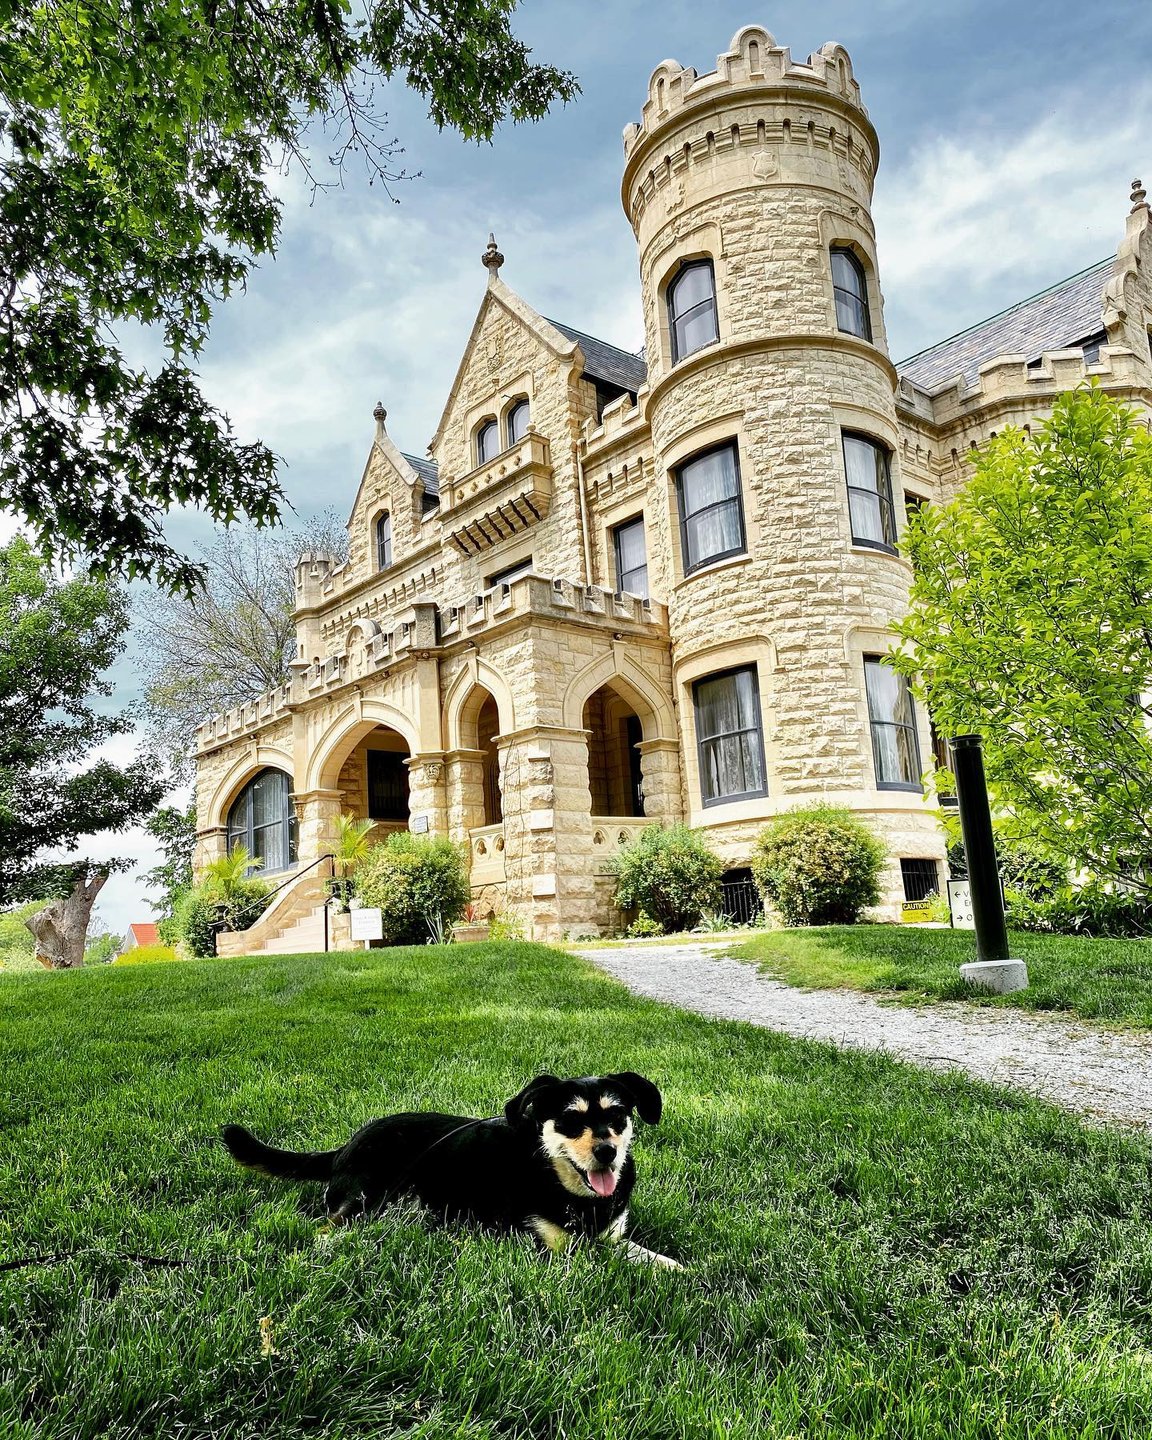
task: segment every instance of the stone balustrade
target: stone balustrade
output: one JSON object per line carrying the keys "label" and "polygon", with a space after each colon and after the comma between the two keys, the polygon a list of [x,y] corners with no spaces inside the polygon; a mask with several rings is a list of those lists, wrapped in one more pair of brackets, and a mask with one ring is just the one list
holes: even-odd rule
{"label": "stone balustrade", "polygon": [[470,880],[473,887],[491,884],[502,883],[505,879],[505,841],[504,826],[502,822],[498,824],[474,828],[469,831],[469,858]]}
{"label": "stone balustrade", "polygon": [[551,507],[553,471],[548,441],[530,428],[526,436],[494,458],[459,479],[445,476],[442,482],[440,512],[449,541],[465,555],[477,554],[542,520]]}

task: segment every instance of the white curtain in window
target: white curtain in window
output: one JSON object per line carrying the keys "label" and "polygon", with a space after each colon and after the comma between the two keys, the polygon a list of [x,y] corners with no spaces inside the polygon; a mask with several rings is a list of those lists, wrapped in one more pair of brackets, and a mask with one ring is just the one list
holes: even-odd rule
{"label": "white curtain in window", "polygon": [[687,465],[682,472],[683,500],[689,564],[696,564],[709,557],[741,549],[744,543],[738,496],[739,485],[734,449],[726,447]]}
{"label": "white curtain in window", "polygon": [[852,534],[855,539],[871,541],[880,544],[892,544],[892,538],[885,523],[885,501],[890,504],[889,485],[882,452],[875,446],[851,436],[844,436],[844,452],[848,486]]}
{"label": "white curtain in window", "polygon": [[698,731],[702,744],[705,773],[703,780],[706,799],[737,795],[762,789],[764,782],[758,716],[755,693],[755,671],[750,669],[701,683],[696,688]]}

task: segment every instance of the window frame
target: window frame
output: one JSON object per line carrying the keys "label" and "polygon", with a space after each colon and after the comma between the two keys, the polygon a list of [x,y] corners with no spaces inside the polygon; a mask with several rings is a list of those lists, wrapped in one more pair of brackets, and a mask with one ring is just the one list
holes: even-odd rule
{"label": "window frame", "polygon": [[490,576],[485,580],[485,590],[492,590],[500,586],[507,588],[513,581],[533,572],[534,559],[533,555],[528,555]]}
{"label": "window frame", "polygon": [[[637,595],[644,599],[650,598],[648,579],[647,533],[644,513],[642,512],[614,525],[611,529],[616,583],[616,593]],[[620,540],[622,532],[630,529],[639,525],[644,541],[644,591],[627,589],[624,583],[625,573],[636,574],[639,567],[633,567],[626,573],[623,568]]]}
{"label": "window frame", "polygon": [[[873,329],[871,320],[866,268],[854,249],[848,245],[831,245],[829,250],[835,317],[838,332],[873,343]],[[840,323],[839,297],[841,293],[860,305],[863,313],[863,332],[845,328]],[[859,283],[861,293],[855,294],[836,282],[834,260],[838,255],[847,259]]]}
{"label": "window frame", "polygon": [[[709,446],[677,463],[671,470],[676,489],[680,534],[682,570],[685,578],[710,565],[748,552],[748,537],[743,502],[742,476],[738,440],[734,437]],[[684,494],[684,472],[693,465],[723,450],[732,450],[737,485],[734,495],[686,514]],[[735,503],[739,520],[741,543],[736,547],[693,561],[689,559],[688,522],[707,511]]]}
{"label": "window frame", "polygon": [[[265,860],[256,848],[256,831],[281,826],[285,833],[287,861],[274,869],[262,867],[261,874],[280,874],[292,869],[298,862],[298,839],[295,809],[292,803],[292,776],[275,766],[266,766],[250,777],[230,804],[225,820],[226,842],[229,854],[237,843],[241,843],[253,858]],[[282,816],[257,826],[254,821],[253,797],[256,785],[268,775],[282,776],[282,790],[285,808]],[[243,824],[237,824],[233,818],[241,805],[244,809]]]}
{"label": "window frame", "polygon": [[[365,798],[369,819],[386,823],[408,823],[411,811],[411,796],[410,773],[405,767],[405,763],[410,757],[408,753],[369,747],[365,752]],[[379,768],[394,769],[403,782],[396,788],[400,798],[399,810],[403,813],[383,815],[373,813],[373,770]],[[395,766],[382,767],[380,756],[397,762]]]}
{"label": "window frame", "polygon": [[391,518],[390,511],[385,510],[376,519],[375,530],[377,570],[383,571],[391,567],[394,562]]}
{"label": "window frame", "polygon": [[[702,808],[707,808],[765,797],[769,794],[758,664],[754,661],[697,677],[691,683],[693,718],[695,733],[699,790]],[[707,796],[706,791],[706,777],[709,773],[706,760],[707,746],[718,740],[752,733],[756,735],[763,784],[760,788],[717,796]],[[752,678],[752,698],[755,715],[755,726],[706,736],[701,733],[700,686],[748,672]]]}
{"label": "window frame", "polygon": [[[521,396],[514,401],[505,413],[505,436],[506,448],[511,448],[526,436],[528,427],[531,423],[531,404],[529,396]],[[513,434],[513,418],[522,410],[527,411],[524,433],[517,436]]]}
{"label": "window frame", "polygon": [[[843,467],[848,498],[848,517],[852,544],[890,554],[897,555],[897,529],[893,493],[891,468],[892,450],[883,442],[865,432],[849,429],[841,429]],[[847,444],[849,440],[866,445],[884,459],[885,491],[870,490],[852,483],[850,477]],[[856,535],[853,522],[851,497],[853,493],[873,497],[878,503],[882,531],[891,536],[889,540],[882,541]]]}
{"label": "window frame", "polygon": [[874,778],[877,789],[922,794],[925,788],[920,777],[914,781],[888,780],[881,778],[880,752],[877,743],[877,728],[911,731],[911,747],[913,763],[919,777],[923,770],[919,740],[915,701],[906,677],[886,667],[904,689],[907,699],[910,719],[907,723],[898,721],[876,719],[872,714],[871,694],[868,684],[868,665],[883,666],[883,655],[866,652],[863,656],[865,700],[869,724],[869,732],[872,751]]}
{"label": "window frame", "polygon": [[[711,345],[718,344],[720,337],[718,300],[715,277],[715,268],[711,257],[698,257],[682,261],[666,285],[664,294],[672,363],[677,364]],[[677,324],[708,301],[698,301],[681,315],[675,312],[674,293],[689,272],[704,268],[708,273],[714,333],[712,338],[684,352],[680,351],[677,334]]]}
{"label": "window frame", "polygon": [[[500,428],[496,418],[492,416],[488,416],[477,425],[474,432],[474,455],[476,469],[491,462],[501,453]],[[490,455],[485,456],[482,452],[483,444],[483,439],[490,431],[493,436],[495,448]]]}

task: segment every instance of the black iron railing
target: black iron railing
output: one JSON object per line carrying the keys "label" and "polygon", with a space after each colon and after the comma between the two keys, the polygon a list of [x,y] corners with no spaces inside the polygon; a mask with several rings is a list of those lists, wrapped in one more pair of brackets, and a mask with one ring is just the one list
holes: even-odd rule
{"label": "black iron railing", "polygon": [[736,924],[751,924],[763,914],[763,901],[759,889],[750,877],[731,881],[722,881],[721,913],[729,920]]}
{"label": "black iron railing", "polygon": [[[246,929],[269,908],[275,896],[290,885],[294,885],[302,876],[327,861],[332,863],[331,878],[335,879],[335,856],[330,852],[322,855],[301,869],[296,869],[282,882],[266,895],[258,898],[233,913],[231,920],[241,921],[250,914],[254,917],[249,924],[236,924],[235,929]],[[233,930],[228,920],[222,917],[212,924],[213,948],[218,934]],[[325,905],[325,952],[328,948],[328,913]]]}

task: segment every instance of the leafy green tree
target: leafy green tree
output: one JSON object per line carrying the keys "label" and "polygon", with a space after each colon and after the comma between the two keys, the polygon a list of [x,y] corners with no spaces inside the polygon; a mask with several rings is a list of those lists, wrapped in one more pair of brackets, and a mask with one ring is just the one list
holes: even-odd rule
{"label": "leafy green tree", "polygon": [[140,759],[121,769],[106,759],[90,760],[93,749],[132,728],[127,717],[100,714],[92,700],[112,692],[102,675],[123,648],[128,609],[122,591],[88,575],[61,581],[22,537],[0,548],[0,907],[92,886],[87,862],[49,858],[45,852],[72,851],[81,835],[122,830],[138,823],[158,802],[164,791],[154,765]]}
{"label": "leafy green tree", "polygon": [[212,715],[255,699],[288,682],[296,652],[296,633],[294,624],[296,563],[305,550],[326,552],[338,560],[346,555],[347,531],[331,512],[300,528],[244,526],[218,534],[199,554],[206,584],[194,595],[141,590],[133,614],[145,685],[142,709],[145,730],[178,778],[190,773],[196,726]]}
{"label": "leafy green tree", "polygon": [[197,822],[196,807],[194,801],[184,811],[174,806],[162,806],[147,819],[145,830],[156,842],[165,859],[141,876],[144,882],[160,892],[160,900],[152,902],[152,908],[165,917],[171,916],[178,898],[193,886],[193,860]]}
{"label": "leafy green tree", "polygon": [[[120,569],[184,589],[196,583],[197,567],[171,549],[160,522],[172,505],[195,505],[223,524],[245,514],[261,525],[275,521],[281,496],[274,455],[262,444],[243,444],[200,392],[193,364],[204,345],[214,306],[243,285],[253,259],[276,251],[281,206],[269,181],[278,165],[297,160],[312,177],[306,147],[309,124],[321,126],[337,177],[352,156],[365,163],[370,182],[397,180],[396,147],[373,103],[373,80],[402,78],[426,100],[433,122],[486,141],[502,120],[534,120],[578,88],[569,74],[536,62],[509,28],[517,0],[372,0],[362,13],[340,0],[165,0],[0,2],[0,506],[25,518],[40,543],[60,557],[86,556],[96,574]],[[163,352],[151,371],[128,360],[117,336],[132,326],[148,327]]]}
{"label": "leafy green tree", "polygon": [[1007,832],[1027,838],[1067,864],[1148,886],[1152,857],[1152,437],[1132,412],[1093,385],[1058,398],[1050,420],[1029,433],[1008,429],[981,452],[972,482],[950,506],[924,509],[910,524],[905,544],[915,568],[911,613],[898,628],[905,643],[891,663],[918,682],[942,734],[981,733],[990,790]]}

